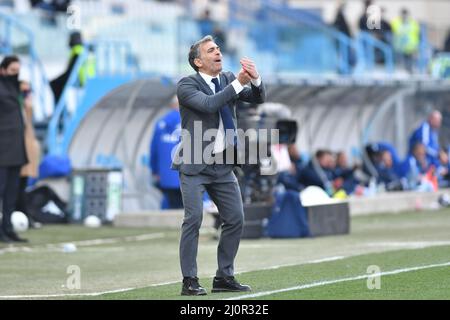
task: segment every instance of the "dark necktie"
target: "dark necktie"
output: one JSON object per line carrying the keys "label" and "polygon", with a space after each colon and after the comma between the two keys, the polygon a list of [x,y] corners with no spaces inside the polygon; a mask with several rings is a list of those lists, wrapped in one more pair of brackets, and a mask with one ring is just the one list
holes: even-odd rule
{"label": "dark necktie", "polygon": [[[224,128],[227,143],[231,145],[235,145],[236,143],[236,133],[231,111],[228,105],[223,105],[225,106],[221,107],[219,111],[220,113]],[[215,89],[215,93],[219,93],[222,89],[217,78],[213,78],[212,81],[214,83]],[[229,130],[233,130],[233,135],[231,135],[227,134],[227,129]]]}

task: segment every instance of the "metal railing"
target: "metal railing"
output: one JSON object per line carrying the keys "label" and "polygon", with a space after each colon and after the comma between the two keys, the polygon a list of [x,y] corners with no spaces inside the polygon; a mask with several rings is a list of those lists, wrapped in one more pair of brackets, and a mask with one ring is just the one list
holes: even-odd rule
{"label": "metal railing", "polygon": [[357,38],[364,51],[365,61],[365,70],[373,70],[377,63],[376,59],[376,55],[377,49],[382,55],[383,59],[382,59],[386,73],[394,73],[394,54],[393,50],[391,46],[376,38],[368,32],[360,31]]}
{"label": "metal railing", "polygon": [[[47,138],[47,146],[50,154],[64,154],[67,150],[67,129],[74,126],[74,121],[79,123],[82,119],[77,114],[79,106],[84,96],[84,89],[79,82],[79,72],[93,53],[95,60],[96,69],[95,76],[113,76],[119,74],[136,74],[139,70],[135,60],[132,57],[131,47],[128,43],[120,41],[115,41],[101,40],[84,45],[85,49],[78,57],[65,85],[60,98],[56,106],[48,127]],[[70,96],[71,91],[76,93]]]}
{"label": "metal railing", "polygon": [[[339,31],[323,22],[319,16],[306,10],[293,9],[284,3],[280,3],[270,0],[255,0],[251,1],[253,10],[248,10],[246,2],[245,7],[236,0],[230,1],[230,18],[233,24],[239,24],[233,17],[239,17],[236,19],[247,20],[254,19],[254,15],[267,10],[266,15],[271,17],[273,23],[274,17],[278,17],[279,23],[290,23],[296,26],[300,30],[305,27],[313,29],[327,37],[330,37],[336,43],[337,65],[337,72],[343,74],[360,73],[373,70],[376,64],[376,52],[381,52],[383,59],[379,62],[385,73],[390,74],[394,72],[395,65],[393,49],[387,44],[379,40],[369,33],[363,32],[359,33],[356,38],[351,38]],[[333,52],[328,53],[333,55]],[[264,23],[264,21],[259,22]]]}
{"label": "metal railing", "polygon": [[[326,54],[337,54],[337,60],[334,72],[342,74],[350,74],[354,69],[358,70],[365,65],[364,55],[356,40],[349,37],[324,23],[318,16],[303,10],[294,10],[286,5],[267,0],[254,0],[254,6],[259,13],[267,11],[267,19],[278,21],[279,24],[289,24],[300,30],[306,28],[320,33],[324,36],[329,38],[329,41],[335,43],[335,48],[334,52],[329,52]],[[237,25],[237,21],[233,21],[233,16],[242,17],[242,14],[235,13],[241,11],[247,12],[248,20],[254,19],[251,15],[250,11],[246,9],[246,4],[245,6],[234,0],[230,1],[231,23]],[[259,21],[261,24],[265,21]]]}

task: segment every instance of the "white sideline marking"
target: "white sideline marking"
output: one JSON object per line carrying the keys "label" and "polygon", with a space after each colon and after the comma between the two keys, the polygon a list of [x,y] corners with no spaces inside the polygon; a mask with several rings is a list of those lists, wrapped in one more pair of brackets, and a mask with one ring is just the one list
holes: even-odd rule
{"label": "white sideline marking", "polygon": [[125,289],[120,289],[107,291],[90,293],[84,293],[64,294],[60,294],[38,295],[18,295],[0,296],[0,299],[31,299],[36,298],[34,299],[45,298],[57,298],[75,296],[97,296],[105,294],[114,293],[118,293],[133,290],[137,288],[123,288]]}
{"label": "white sideline marking", "polygon": [[[40,295],[18,295],[4,296],[0,296],[0,299],[30,299],[37,298],[35,299],[44,298],[56,298],[76,296],[99,296],[104,294],[125,292],[128,291],[152,287],[156,287],[173,284],[180,283],[180,281],[171,281],[167,282],[152,284],[148,286],[131,288],[127,288],[108,291],[89,293],[60,294]],[[248,270],[243,270],[235,273],[240,274],[248,272],[257,271],[261,271],[274,269],[278,269],[284,267],[294,266],[301,265],[318,263],[339,260],[347,257],[341,256],[334,256],[336,257],[331,257],[299,263],[288,264],[282,265],[278,265],[264,268]]]}
{"label": "white sideline marking", "polygon": [[0,299],[31,299],[36,298],[34,299],[45,298],[56,298],[82,296],[98,296],[106,294],[126,292],[138,289],[142,289],[150,287],[155,287],[172,284],[179,283],[179,281],[170,281],[172,282],[167,282],[149,285],[150,286],[138,287],[126,288],[99,292],[87,293],[60,294],[38,295],[18,295],[0,296]]}
{"label": "white sideline marking", "polygon": [[[450,262],[446,262],[446,263],[415,267],[400,269],[374,274],[366,274],[354,277],[318,282],[299,286],[251,294],[228,298],[223,300],[236,300],[259,297],[283,292],[306,289],[321,286],[343,282],[365,279],[365,278],[379,276],[390,275],[419,270],[437,267],[450,266]],[[18,295],[0,296],[0,299],[29,299],[70,297],[81,296],[98,296],[113,293],[119,293],[133,290],[172,284],[178,283],[180,281],[173,281],[169,282],[154,284],[144,287],[128,288],[105,291],[100,292],[86,293],[60,294],[38,295]]]}
{"label": "white sideline marking", "polygon": [[341,260],[347,257],[345,256],[334,256],[336,257],[332,257],[320,259],[314,260],[310,262],[311,264],[316,263],[328,262],[333,261]]}
{"label": "white sideline marking", "polygon": [[32,248],[28,247],[18,247],[10,246],[12,247],[3,248],[5,249],[0,249],[0,254],[7,253],[24,252],[32,252],[33,250]]}
{"label": "white sideline marking", "polygon": [[326,281],[322,281],[314,283],[308,284],[287,288],[250,294],[234,297],[223,299],[226,300],[239,300],[249,298],[253,298],[275,294],[285,292],[305,289],[322,286],[338,283],[351,281],[364,279],[370,277],[384,276],[420,270],[438,267],[450,266],[450,261],[445,263],[437,264],[400,269],[395,270],[391,271],[372,274],[366,274],[353,277],[346,278]]}
{"label": "white sideline marking", "polygon": [[[127,288],[108,291],[89,293],[65,294],[36,295],[27,295],[5,296],[0,296],[0,299],[21,299],[44,298],[52,298],[76,296],[99,296],[104,294],[124,292],[139,289],[147,288],[151,287],[155,287],[180,283],[180,281],[168,281],[170,282],[157,283],[142,287]],[[350,257],[360,255],[358,254],[354,255],[342,256],[337,256],[325,258],[309,261],[298,263],[279,265],[256,269],[246,270],[241,270],[235,274],[240,274],[248,272],[261,271],[281,268],[284,267],[296,266],[332,261],[339,260]],[[141,236],[164,235],[163,233],[156,233],[154,234],[143,235]],[[16,248],[12,247],[13,248],[6,248],[5,250],[25,248],[26,247],[20,247]],[[235,298],[228,298],[231,299],[244,299],[244,296],[240,296]],[[334,280],[338,282],[346,281],[350,281],[352,280],[340,279],[341,280]],[[435,243],[428,245],[431,246],[437,245]],[[324,284],[319,285],[325,285],[330,283],[324,282]],[[372,243],[375,245],[381,243]],[[375,276],[375,274],[371,274],[371,276]],[[435,265],[431,265],[432,268]],[[386,275],[385,273],[380,275]],[[366,278],[369,275],[365,275]],[[407,244],[408,242],[402,243]],[[289,289],[292,290],[297,290],[295,289]],[[450,263],[449,261],[446,265]],[[0,250],[0,254],[2,253]]]}
{"label": "white sideline marking", "polygon": [[417,249],[438,246],[450,245],[450,241],[414,241],[408,242],[410,241],[403,242],[399,241],[395,242],[396,241],[393,241],[389,242],[374,242],[366,244],[368,246],[375,247],[379,246],[392,247],[398,247],[406,249]]}
{"label": "white sideline marking", "polygon": [[284,264],[267,267],[257,269],[241,270],[239,272],[235,272],[235,274],[242,274],[242,273],[258,271],[273,270],[286,267],[296,266],[308,264],[312,264],[326,262],[341,260],[351,256],[336,256],[332,257],[329,257],[321,259],[313,260],[300,263],[296,263]]}
{"label": "white sideline marking", "polygon": [[151,234],[145,234],[133,236],[129,236],[114,238],[92,239],[91,240],[71,241],[43,245],[39,245],[32,247],[20,247],[10,246],[0,250],[0,254],[8,253],[25,252],[32,252],[36,249],[45,248],[51,250],[58,251],[62,251],[62,246],[68,243],[72,243],[77,246],[84,247],[100,245],[107,244],[111,244],[123,242],[129,242],[142,241],[162,238],[166,235],[163,233],[153,233]]}
{"label": "white sideline marking", "polygon": [[160,238],[164,237],[165,233],[154,233],[150,234],[146,234],[134,236],[129,236],[114,238],[107,238],[99,239],[85,240],[70,242],[70,241],[59,243],[53,244],[49,244],[46,246],[60,246],[68,243],[72,243],[78,246],[92,246],[104,244],[110,244],[117,243],[125,241],[126,242],[141,241]]}

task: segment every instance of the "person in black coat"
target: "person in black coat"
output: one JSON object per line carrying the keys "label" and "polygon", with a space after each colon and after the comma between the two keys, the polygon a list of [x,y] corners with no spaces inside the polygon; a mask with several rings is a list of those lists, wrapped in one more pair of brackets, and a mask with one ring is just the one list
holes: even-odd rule
{"label": "person in black coat", "polygon": [[336,16],[333,25],[336,29],[344,34],[350,38],[352,37],[351,31],[348,23],[346,18],[344,14],[345,4],[344,2],[343,2],[339,4]]}
{"label": "person in black coat", "polygon": [[28,162],[25,146],[25,126],[19,99],[20,90],[19,88],[18,73],[20,69],[20,63],[18,58],[14,56],[7,56],[0,64],[0,199],[2,215],[0,226],[0,242],[24,242],[28,240],[22,239],[14,232],[11,220],[11,216],[14,210],[18,193],[21,167]]}
{"label": "person in black coat", "polygon": [[54,95],[55,100],[55,104],[57,104],[62,94],[66,84],[75,65],[80,54],[80,50],[81,49],[77,48],[83,45],[83,39],[81,34],[79,31],[75,31],[70,34],[69,39],[70,55],[68,64],[65,71],[60,75],[56,78],[50,81],[50,86]]}
{"label": "person in black coat", "polygon": [[[352,34],[351,29],[347,20],[345,16],[344,11],[346,7],[346,3],[343,1],[339,2],[337,11],[335,19],[332,25],[335,29],[343,34],[349,38],[352,38]],[[347,61],[350,66],[353,66],[356,62],[356,57],[354,52],[352,48],[345,46],[344,50],[348,51],[347,54]],[[336,43],[336,47],[339,52],[341,44],[337,40]]]}

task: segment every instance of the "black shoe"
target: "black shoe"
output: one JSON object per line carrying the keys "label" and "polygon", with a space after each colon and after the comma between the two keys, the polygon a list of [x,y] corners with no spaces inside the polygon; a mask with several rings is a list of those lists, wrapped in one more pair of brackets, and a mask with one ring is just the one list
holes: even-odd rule
{"label": "black shoe", "polygon": [[20,238],[16,233],[12,232],[8,233],[7,232],[7,237],[13,241],[16,242],[20,242],[24,243],[28,242],[28,240],[23,238]]}
{"label": "black shoe", "polygon": [[183,280],[183,284],[182,288],[181,295],[196,296],[205,295],[207,294],[206,290],[202,287],[200,285],[197,277],[185,277]]}
{"label": "black shoe", "polygon": [[251,287],[247,285],[243,285],[236,281],[236,279],[232,276],[228,277],[215,277],[213,280],[213,287],[211,292],[213,293],[224,292],[246,292],[251,291]]}

